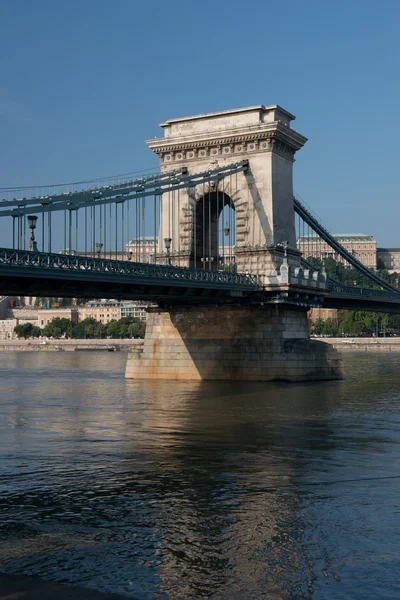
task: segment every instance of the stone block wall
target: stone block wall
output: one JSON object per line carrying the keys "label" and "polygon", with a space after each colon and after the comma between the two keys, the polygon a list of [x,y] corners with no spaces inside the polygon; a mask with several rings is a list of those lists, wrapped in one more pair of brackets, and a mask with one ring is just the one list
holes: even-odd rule
{"label": "stone block wall", "polygon": [[230,306],[208,307],[176,307],[169,309],[151,309],[149,313],[143,350],[137,349],[128,355],[126,377],[137,379],[208,380],[239,380],[270,381],[275,380],[296,381],[336,379],[341,377],[341,363],[338,353],[327,344],[309,339],[307,316],[306,310],[282,306],[264,307],[236,307]]}

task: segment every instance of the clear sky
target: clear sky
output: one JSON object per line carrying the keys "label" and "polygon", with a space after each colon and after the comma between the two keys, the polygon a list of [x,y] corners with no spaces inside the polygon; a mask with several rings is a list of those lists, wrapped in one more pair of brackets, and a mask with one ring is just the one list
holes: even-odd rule
{"label": "clear sky", "polygon": [[[0,187],[73,181],[153,168],[158,163],[143,141],[163,133],[157,125],[165,119],[258,104],[279,104],[297,116],[293,127],[310,139],[295,162],[295,189],[333,231],[373,233],[380,245],[400,246],[400,156],[398,114],[400,103],[400,2],[396,0],[282,0],[278,2],[269,0],[145,0],[15,0],[0,3],[1,40],[0,76]],[[0,235],[5,239],[5,228],[0,222]]]}

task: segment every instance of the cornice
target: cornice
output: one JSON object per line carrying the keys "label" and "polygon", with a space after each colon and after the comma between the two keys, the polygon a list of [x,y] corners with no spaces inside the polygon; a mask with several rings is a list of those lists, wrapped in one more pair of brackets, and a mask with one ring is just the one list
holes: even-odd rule
{"label": "cornice", "polygon": [[279,122],[264,124],[259,124],[255,126],[236,128],[226,131],[217,131],[194,135],[157,138],[146,141],[152,151],[158,154],[163,163],[167,163],[205,159],[209,157],[215,158],[222,156],[227,158],[231,155],[249,155],[253,153],[273,151],[283,155],[287,158],[293,159],[295,152],[301,148],[307,140],[304,136]]}

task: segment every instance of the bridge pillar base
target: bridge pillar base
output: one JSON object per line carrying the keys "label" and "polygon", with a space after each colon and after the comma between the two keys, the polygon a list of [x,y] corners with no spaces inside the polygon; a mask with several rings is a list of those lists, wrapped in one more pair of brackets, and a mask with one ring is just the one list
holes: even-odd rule
{"label": "bridge pillar base", "polygon": [[243,380],[266,381],[280,380],[287,381],[329,380],[341,378],[341,360],[337,351],[327,344],[309,339],[309,335],[306,309],[287,307],[280,305],[271,307],[177,307],[166,309],[150,309],[143,349],[129,353],[126,368],[126,377],[134,379],[195,380]]}

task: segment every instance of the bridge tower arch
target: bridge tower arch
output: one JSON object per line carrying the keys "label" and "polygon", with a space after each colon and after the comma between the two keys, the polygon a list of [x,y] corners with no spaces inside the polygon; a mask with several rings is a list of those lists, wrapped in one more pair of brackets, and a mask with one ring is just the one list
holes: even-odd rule
{"label": "bridge tower arch", "polygon": [[[219,189],[219,185],[212,182],[206,186],[200,186],[192,200],[192,234],[189,249],[189,267],[217,270],[223,267],[232,257],[232,242],[235,236],[235,208],[233,198],[223,188]],[[231,214],[226,219],[225,225],[223,218],[228,208]]]}
{"label": "bridge tower arch", "polygon": [[[259,105],[245,108],[170,120],[163,123],[164,137],[146,142],[159,157],[162,173],[185,167],[190,175],[237,163],[246,162],[246,170],[235,169],[220,182],[203,184],[182,189],[177,203],[173,191],[163,194],[158,251],[163,252],[163,243],[166,239],[173,255],[179,251],[180,266],[204,267],[204,258],[214,259],[218,257],[218,222],[222,204],[234,207],[236,224],[235,255],[238,271],[260,275],[260,297],[248,300],[233,290],[228,303],[211,294],[208,299],[202,290],[196,301],[184,293],[177,301],[164,301],[149,311],[143,350],[132,353],[128,358],[126,372],[127,378],[168,379],[288,380],[334,379],[340,377],[340,361],[335,351],[326,344],[310,339],[307,317],[308,304],[287,298],[293,282],[289,277],[292,269],[297,278],[296,296],[314,294],[318,281],[303,280],[299,253],[296,248],[292,171],[295,153],[307,140],[291,128],[292,115],[280,107]],[[277,295],[270,301],[267,290]],[[221,206],[216,198],[223,193]]]}
{"label": "bridge tower arch", "polygon": [[[224,166],[244,160],[248,160],[248,168],[227,179],[225,193],[230,196],[235,209],[236,225],[235,255],[239,272],[249,271],[262,277],[266,284],[277,275],[283,258],[282,243],[288,243],[289,263],[298,267],[300,256],[296,248],[295,224],[293,204],[293,165],[295,153],[306,143],[306,138],[291,128],[291,121],[296,117],[277,105],[270,106],[256,105],[250,107],[169,120],[160,125],[164,130],[164,137],[147,141],[148,147],[158,155],[162,172],[185,167],[190,175],[217,166]],[[172,253],[180,249],[181,265],[200,266],[192,251],[196,246],[198,222],[196,212],[193,208],[192,190],[181,190],[179,211],[175,210],[173,220],[168,215],[168,209],[173,201],[171,197],[172,192],[163,195],[162,227],[163,237],[172,238]],[[159,251],[163,252],[163,240],[159,237]]]}

